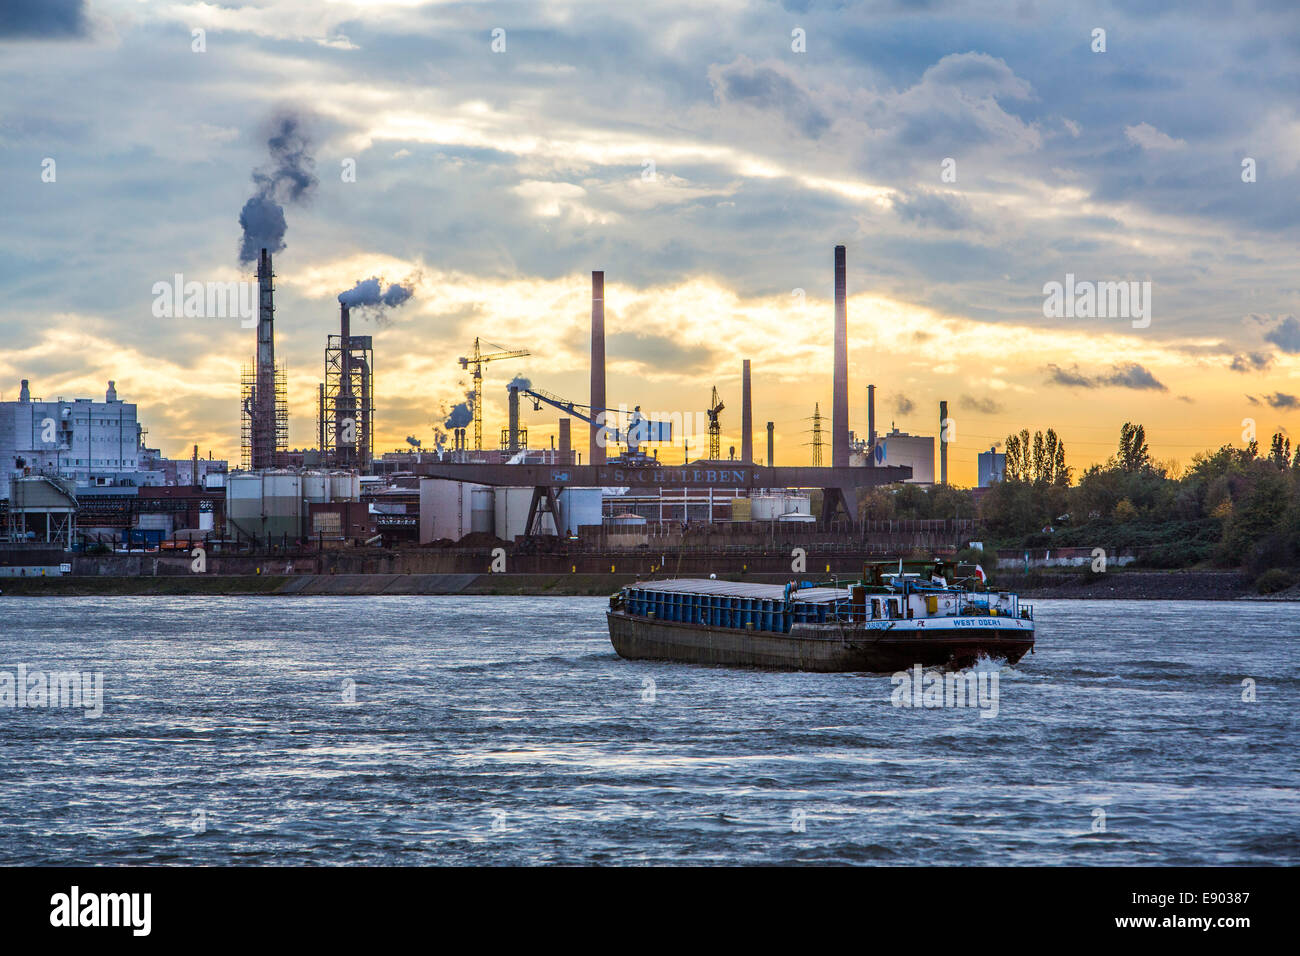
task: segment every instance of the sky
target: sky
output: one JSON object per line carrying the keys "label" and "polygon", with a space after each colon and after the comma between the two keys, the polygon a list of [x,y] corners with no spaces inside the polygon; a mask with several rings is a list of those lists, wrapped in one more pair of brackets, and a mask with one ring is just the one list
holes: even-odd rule
{"label": "sky", "polygon": [[[877,385],[877,428],[937,435],[939,400],[949,401],[951,480],[973,485],[976,454],[1018,429],[1057,429],[1076,473],[1113,453],[1123,421],[1144,423],[1154,456],[1187,466],[1196,451],[1300,427],[1300,328],[1295,255],[1300,226],[1300,12],[1291,0],[1251,2],[737,2],[308,2],[189,3],[148,0],[0,1],[0,399],[13,400],[24,377],[37,397],[100,397],[111,378],[166,454],[239,458],[239,378],[256,338],[237,318],[155,317],[156,282],[250,280],[255,267],[240,262],[241,212],[278,168],[267,143],[290,122],[303,189],[281,190],[285,248],[275,254],[277,356],[287,370],[291,447],[312,446],[326,334],[337,331],[338,295],[371,276],[410,287],[411,299],[382,313],[354,314],[353,333],[374,335],[378,452],[430,440],[470,383],[458,361],[475,339],[532,354],[485,366],[484,443],[498,442],[511,377],[577,402],[587,402],[591,270],[605,270],[609,402],[695,419],[717,385],[724,401],[722,450],[739,445],[741,359],[753,361],[755,454],[765,456],[765,421],[775,421],[777,464],[810,464],[813,406],[830,413],[834,244],[847,246],[851,428],[866,432],[866,385]],[[1148,314],[1049,314],[1046,288],[1077,283],[1131,282],[1150,293]],[[531,445],[549,446],[559,413],[524,405]],[[704,453],[705,435],[690,434],[690,457]],[[662,461],[681,461],[681,445],[660,448]]]}

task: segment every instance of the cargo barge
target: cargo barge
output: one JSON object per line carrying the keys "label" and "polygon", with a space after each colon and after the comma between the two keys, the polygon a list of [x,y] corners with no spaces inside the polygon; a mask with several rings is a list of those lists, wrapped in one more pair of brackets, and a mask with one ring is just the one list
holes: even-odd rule
{"label": "cargo barge", "polygon": [[702,579],[684,579],[638,582],[613,595],[607,617],[611,641],[619,656],[630,659],[656,659],[715,665],[826,672],[893,672],[919,665],[960,668],[985,658],[1015,663],[1034,648],[1034,609],[1012,592],[980,590],[978,577],[949,584],[944,565],[937,563],[920,572],[885,571],[879,566],[869,568],[861,581],[844,586],[838,583],[769,585]]}

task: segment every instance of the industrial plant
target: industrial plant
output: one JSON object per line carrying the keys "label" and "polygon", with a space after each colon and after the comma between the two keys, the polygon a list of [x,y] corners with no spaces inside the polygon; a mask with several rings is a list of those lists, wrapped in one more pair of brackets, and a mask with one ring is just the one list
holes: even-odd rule
{"label": "industrial plant", "polygon": [[[876,430],[874,384],[865,386],[865,435],[850,429],[846,247],[834,247],[829,455],[823,457],[824,416],[814,404],[809,451],[776,453],[774,422],[767,421],[764,455],[756,457],[754,442],[755,371],[749,358],[741,358],[740,447],[721,448],[725,402],[716,387],[698,417],[708,434],[703,456],[691,458],[690,421],[656,420],[634,401],[612,402],[607,393],[605,274],[592,271],[590,293],[590,386],[585,402],[558,395],[518,373],[505,384],[507,416],[496,441],[484,443],[484,397],[491,363],[528,358],[530,349],[475,340],[464,355],[446,357],[468,372],[472,385],[429,443],[410,435],[405,450],[375,453],[383,392],[373,336],[353,334],[353,310],[398,307],[412,296],[411,288],[369,277],[338,297],[337,332],[323,322],[323,374],[316,391],[316,447],[290,450],[285,373],[276,360],[274,242],[251,253],[246,235],[243,255],[256,255],[257,315],[253,358],[240,375],[240,467],[194,454],[171,462],[150,447],[135,404],[122,402],[110,381],[104,401],[33,399],[24,380],[18,402],[0,403],[0,536],[8,549],[30,549],[30,558],[7,558],[2,573],[65,574],[74,557],[159,553],[166,567],[181,567],[195,546],[230,571],[447,570],[482,569],[484,554],[498,548],[529,559],[540,570],[605,569],[630,550],[678,554],[708,552],[716,565],[728,551],[747,552],[791,541],[852,544],[855,553],[957,543],[970,522],[917,522],[934,527],[874,529],[858,519],[861,496],[879,485],[936,483],[935,437]],[[545,447],[530,445],[526,416],[550,411],[558,438]],[[687,451],[682,465],[660,462],[658,448],[678,439]],[[1001,472],[994,449],[980,456],[981,476]],[[947,442],[939,442],[938,483],[947,483]],[[940,430],[948,412],[943,402],[937,416]]]}

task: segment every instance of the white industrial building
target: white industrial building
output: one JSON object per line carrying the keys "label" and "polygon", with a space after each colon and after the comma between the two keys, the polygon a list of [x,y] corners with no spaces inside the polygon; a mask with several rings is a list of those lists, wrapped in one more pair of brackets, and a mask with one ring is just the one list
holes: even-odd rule
{"label": "white industrial building", "polygon": [[933,485],[935,480],[935,449],[933,436],[917,436],[899,431],[895,425],[893,430],[878,437],[875,447],[875,464],[879,466],[908,466],[912,468],[912,477],[906,483]]}
{"label": "white industrial building", "polygon": [[45,401],[31,398],[28,380],[22,380],[18,401],[0,402],[0,498],[9,498],[11,478],[32,475],[71,479],[79,487],[145,484],[148,477],[140,472],[138,456],[140,437],[136,405],[118,400],[114,382],[109,382],[104,402],[84,399]]}

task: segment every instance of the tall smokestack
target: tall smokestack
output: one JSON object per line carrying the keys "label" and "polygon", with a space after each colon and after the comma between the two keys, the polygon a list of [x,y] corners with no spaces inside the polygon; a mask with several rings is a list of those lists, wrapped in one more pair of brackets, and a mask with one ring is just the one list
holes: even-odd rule
{"label": "tall smokestack", "polygon": [[877,436],[875,425],[875,417],[874,398],[875,388],[874,384],[868,384],[867,402],[868,424],[868,466],[874,466],[875,462],[874,450]]}
{"label": "tall smokestack", "polygon": [[751,360],[745,358],[743,362],[742,383],[742,462],[753,463],[752,425],[751,376]]}
{"label": "tall smokestack", "polygon": [[591,427],[589,461],[591,465],[603,465],[606,461],[606,452],[602,426],[604,422],[604,409],[606,405],[605,378],[604,281],[603,271],[592,271],[590,400],[594,421]]}
{"label": "tall smokestack", "polygon": [[940,401],[940,485],[948,485],[948,443],[947,438],[948,406],[946,401]]}
{"label": "tall smokestack", "polygon": [[259,318],[257,330],[256,377],[256,392],[251,427],[251,468],[256,469],[273,468],[276,446],[275,367],[273,322],[274,318],[272,256],[264,247],[260,252],[258,268],[259,306]]}
{"label": "tall smokestack", "polygon": [[567,464],[571,462],[572,455],[571,436],[571,419],[567,417],[563,417],[559,419],[559,462],[563,464]]}
{"label": "tall smokestack", "polygon": [[515,388],[508,388],[508,453],[513,455],[519,451],[519,390]]}
{"label": "tall smokestack", "polygon": [[846,251],[844,245],[837,245],[834,250],[834,280],[835,302],[832,429],[832,467],[847,467],[849,463],[848,386],[846,282]]}
{"label": "tall smokestack", "polygon": [[774,422],[770,421],[766,423],[767,437],[767,459],[766,463],[768,467],[774,467]]}

